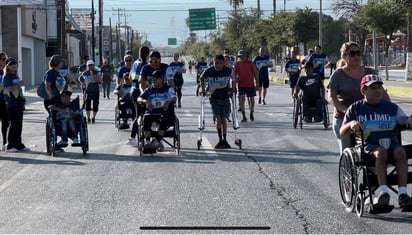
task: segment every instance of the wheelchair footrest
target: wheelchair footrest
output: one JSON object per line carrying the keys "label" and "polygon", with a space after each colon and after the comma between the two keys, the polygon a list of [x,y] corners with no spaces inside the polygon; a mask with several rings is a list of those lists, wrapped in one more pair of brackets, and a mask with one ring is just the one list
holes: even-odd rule
{"label": "wheelchair footrest", "polygon": [[371,205],[369,209],[369,213],[371,214],[375,214],[390,213],[394,208],[394,206],[392,205]]}
{"label": "wheelchair footrest", "polygon": [[143,151],[144,154],[152,154],[158,152],[154,149],[148,148],[144,148]]}

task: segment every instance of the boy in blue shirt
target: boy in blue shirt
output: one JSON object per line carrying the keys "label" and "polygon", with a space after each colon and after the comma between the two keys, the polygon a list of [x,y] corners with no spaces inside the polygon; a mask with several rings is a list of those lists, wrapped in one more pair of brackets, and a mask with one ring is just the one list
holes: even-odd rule
{"label": "boy in blue shirt", "polygon": [[350,105],[346,113],[340,131],[341,136],[356,132],[363,130],[365,138],[365,153],[375,159],[375,164],[380,193],[378,197],[374,199],[374,204],[381,206],[389,205],[390,197],[388,187],[386,183],[387,171],[386,173],[388,159],[392,158],[394,160],[397,172],[398,187],[398,201],[400,208],[403,208],[412,206],[412,201],[407,192],[407,185],[408,169],[407,158],[405,150],[399,142],[398,133],[395,129],[397,123],[405,123],[407,127],[412,127],[412,117],[407,117],[405,113],[395,104],[389,101],[382,99],[384,92],[382,78],[378,75],[370,74],[364,76],[361,81],[361,91],[365,98]]}

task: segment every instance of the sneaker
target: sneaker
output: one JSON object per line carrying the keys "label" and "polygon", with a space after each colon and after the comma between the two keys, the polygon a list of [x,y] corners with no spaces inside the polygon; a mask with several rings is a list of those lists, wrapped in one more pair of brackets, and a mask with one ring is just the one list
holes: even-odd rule
{"label": "sneaker", "polygon": [[407,207],[405,206],[410,206],[412,205],[412,201],[411,197],[410,197],[406,194],[401,194],[398,199],[399,207],[402,208]]}
{"label": "sneaker", "polygon": [[154,139],[152,140],[150,146],[151,144],[151,149],[155,150],[159,148],[159,144],[160,144],[158,140]]}
{"label": "sneaker", "polygon": [[126,143],[126,145],[134,147],[137,147],[138,146],[138,142],[137,142],[136,138],[129,138],[129,139]]}
{"label": "sneaker", "polygon": [[7,147],[5,143],[3,146],[2,144],[1,151],[6,151]]}
{"label": "sneaker", "polygon": [[145,142],[144,149],[151,149],[151,144],[152,143],[148,142],[146,144]]}
{"label": "sneaker", "polygon": [[127,124],[123,124],[119,126],[119,129],[128,129],[131,127]]}
{"label": "sneaker", "polygon": [[247,119],[245,117],[240,121],[243,122],[247,122]]}
{"label": "sneaker", "polygon": [[262,100],[263,105],[266,105],[265,99]]}
{"label": "sneaker", "polygon": [[67,141],[62,140],[58,142],[57,145],[62,146],[67,146],[68,145]]}
{"label": "sneaker", "polygon": [[262,102],[261,97],[259,97],[258,102],[258,104],[261,104]]}
{"label": "sneaker", "polygon": [[11,149],[7,149],[4,151],[9,152],[17,152],[19,151],[15,148],[9,148]]}
{"label": "sneaker", "polygon": [[88,123],[91,123],[91,119],[89,117],[87,120]]}
{"label": "sneaker", "polygon": [[178,104],[178,108],[181,108],[181,102],[179,100]]}
{"label": "sneaker", "polygon": [[231,147],[226,140],[223,140],[222,143],[223,148],[231,148]]}
{"label": "sneaker", "polygon": [[312,118],[307,116],[306,116],[303,118],[305,122],[309,123],[312,122]]}
{"label": "sneaker", "polygon": [[92,123],[95,123],[95,118],[92,118],[91,122],[92,120]]}
{"label": "sneaker", "polygon": [[77,138],[73,138],[73,144],[79,144],[79,139]]}
{"label": "sneaker", "polygon": [[159,143],[157,149],[159,152],[163,152],[165,148],[163,144],[160,142]]}
{"label": "sneaker", "polygon": [[377,206],[382,206],[389,205],[390,197],[389,193],[381,193],[378,197],[374,199],[374,204],[379,205]]}
{"label": "sneaker", "polygon": [[219,149],[224,148],[223,141],[219,141],[215,146],[215,149]]}
{"label": "sneaker", "polygon": [[30,148],[25,147],[21,149],[18,149],[18,151],[31,151]]}
{"label": "sneaker", "polygon": [[250,120],[253,121],[254,121],[254,115],[252,111],[250,114]]}
{"label": "sneaker", "polygon": [[315,122],[320,122],[324,119],[321,117],[316,117],[314,118]]}

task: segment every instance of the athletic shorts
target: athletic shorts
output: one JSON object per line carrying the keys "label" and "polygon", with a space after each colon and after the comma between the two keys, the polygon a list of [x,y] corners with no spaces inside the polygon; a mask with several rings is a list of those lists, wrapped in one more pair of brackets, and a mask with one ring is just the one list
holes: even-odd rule
{"label": "athletic shorts", "polygon": [[[387,149],[388,153],[388,161],[392,161],[393,159],[393,154],[396,149],[400,147],[402,147],[396,139],[392,139],[389,148]],[[381,145],[377,144],[366,144],[364,150],[364,152],[368,155],[372,156],[373,151],[375,151]]]}
{"label": "athletic shorts", "polygon": [[255,97],[256,95],[256,88],[254,87],[240,87],[238,88],[239,90],[239,96],[246,95],[248,97]]}
{"label": "athletic shorts", "polygon": [[214,116],[216,117],[220,117],[225,118],[229,117],[231,106],[229,99],[216,99],[211,97],[210,100],[210,102]]}
{"label": "athletic shorts", "polygon": [[267,77],[263,78],[259,78],[259,87],[268,88],[269,86],[269,78]]}

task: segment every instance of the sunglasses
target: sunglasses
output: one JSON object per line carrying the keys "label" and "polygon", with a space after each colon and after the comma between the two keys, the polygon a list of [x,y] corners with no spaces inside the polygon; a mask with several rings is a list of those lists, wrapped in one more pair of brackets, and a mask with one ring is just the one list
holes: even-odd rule
{"label": "sunglasses", "polygon": [[132,60],[125,60],[125,62],[132,62]]}
{"label": "sunglasses", "polygon": [[150,62],[149,60],[150,64],[156,64],[160,62],[160,60],[150,60]]}
{"label": "sunglasses", "polygon": [[6,61],[8,59],[4,58],[0,58],[1,61]]}
{"label": "sunglasses", "polygon": [[358,51],[350,51],[347,53],[350,57],[361,56],[362,55],[360,50],[356,50]]}

